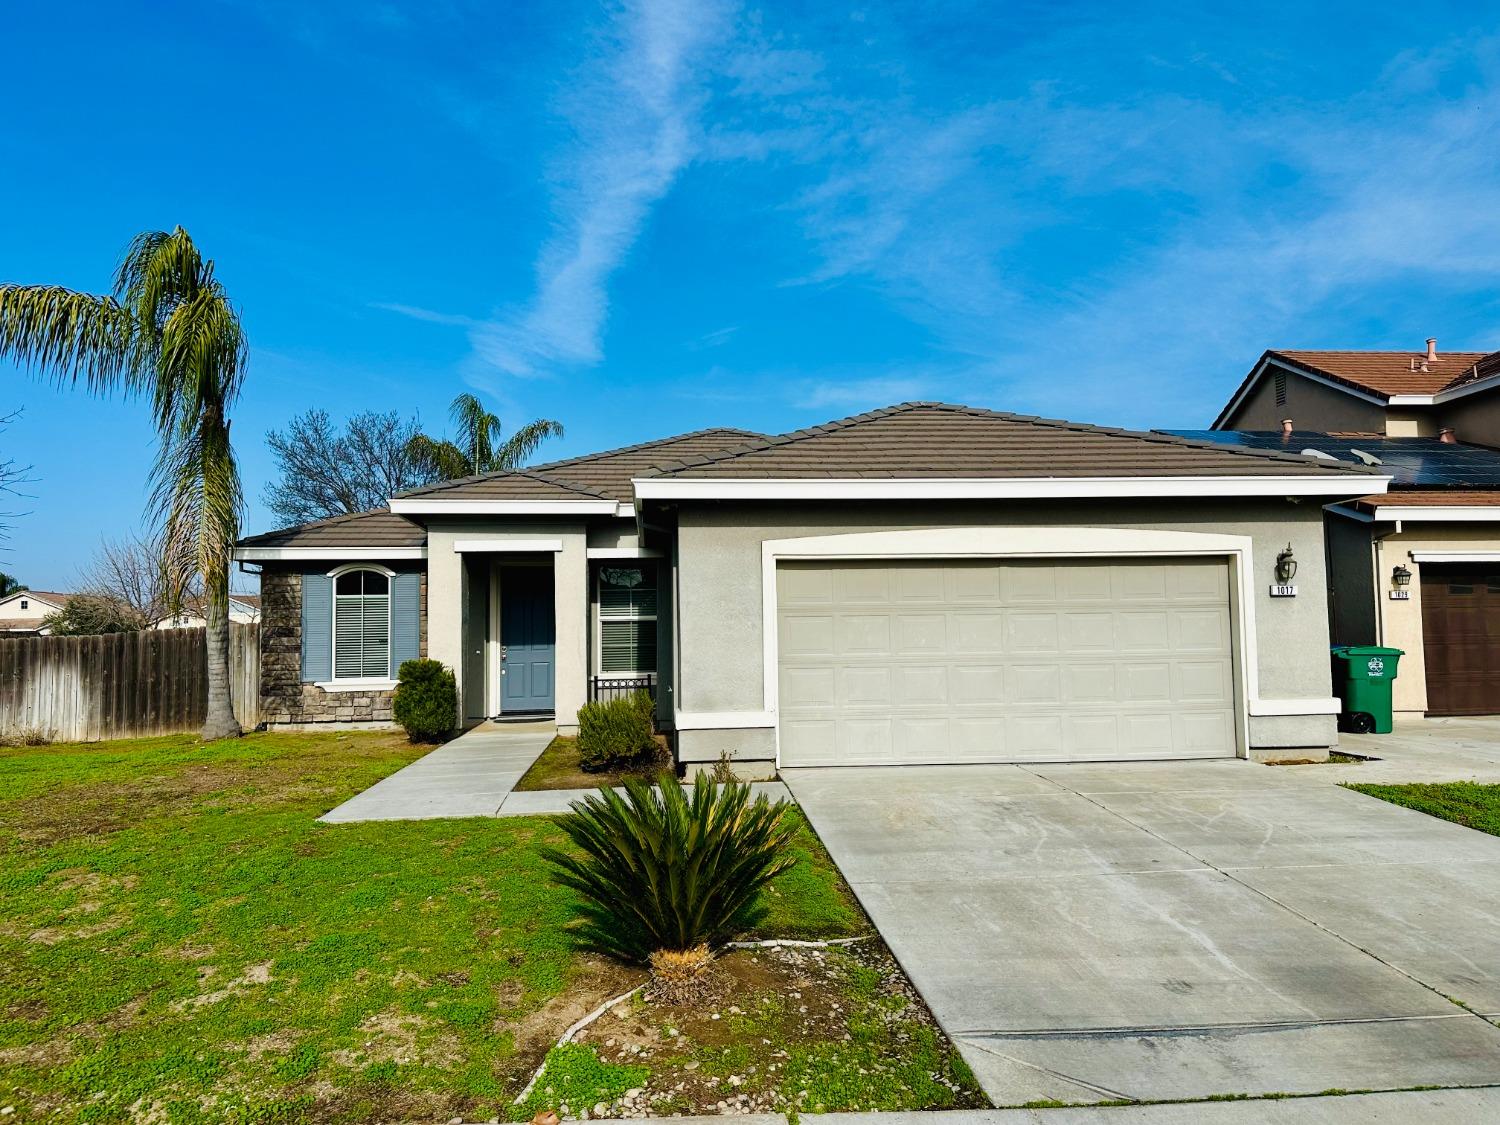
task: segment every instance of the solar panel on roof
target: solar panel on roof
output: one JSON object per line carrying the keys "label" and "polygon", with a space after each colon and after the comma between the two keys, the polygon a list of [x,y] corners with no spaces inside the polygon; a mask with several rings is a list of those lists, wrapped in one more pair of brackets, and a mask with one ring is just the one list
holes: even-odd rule
{"label": "solar panel on roof", "polygon": [[1444,442],[1436,438],[1398,438],[1376,437],[1342,438],[1315,431],[1295,431],[1289,435],[1276,431],[1167,430],[1163,432],[1192,440],[1279,452],[1320,454],[1351,463],[1370,463],[1369,458],[1392,475],[1394,487],[1407,487],[1500,489],[1500,451],[1478,446]]}

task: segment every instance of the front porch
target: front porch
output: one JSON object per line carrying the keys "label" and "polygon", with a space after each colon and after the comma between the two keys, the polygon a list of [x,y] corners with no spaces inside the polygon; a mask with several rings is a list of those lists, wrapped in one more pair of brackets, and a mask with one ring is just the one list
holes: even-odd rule
{"label": "front porch", "polygon": [[657,701],[659,723],[671,722],[661,671],[670,649],[660,553],[636,547],[590,546],[587,528],[550,529],[546,538],[502,534],[483,538],[430,526],[428,605],[430,655],[453,668],[458,682],[460,719],[466,728],[485,721],[554,720],[559,734],[576,734],[578,710],[589,700],[617,698],[636,690],[648,690]]}

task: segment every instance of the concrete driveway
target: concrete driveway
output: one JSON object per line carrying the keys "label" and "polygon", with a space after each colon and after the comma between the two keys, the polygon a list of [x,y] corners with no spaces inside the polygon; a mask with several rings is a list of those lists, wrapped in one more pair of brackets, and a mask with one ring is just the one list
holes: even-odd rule
{"label": "concrete driveway", "polygon": [[1116,765],[929,767],[785,770],[784,777],[882,934],[998,1106],[1038,1100],[1175,1099],[1214,1095],[1496,1084],[1500,1077],[1500,840],[1339,788],[1308,771],[1226,761]]}

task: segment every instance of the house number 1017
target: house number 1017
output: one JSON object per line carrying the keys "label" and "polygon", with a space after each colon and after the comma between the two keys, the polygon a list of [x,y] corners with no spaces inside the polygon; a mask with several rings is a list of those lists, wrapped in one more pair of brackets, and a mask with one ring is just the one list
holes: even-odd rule
{"label": "house number 1017", "polygon": [[1293,597],[1297,596],[1297,586],[1290,584],[1272,584],[1269,589],[1270,597]]}

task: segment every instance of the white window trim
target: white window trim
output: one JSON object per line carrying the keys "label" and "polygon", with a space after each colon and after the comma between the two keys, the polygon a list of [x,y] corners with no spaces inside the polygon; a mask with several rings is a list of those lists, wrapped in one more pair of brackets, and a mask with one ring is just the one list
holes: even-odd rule
{"label": "white window trim", "polygon": [[[648,616],[640,615],[625,617],[604,617],[602,610],[602,567],[594,568],[594,658],[595,678],[616,677],[626,679],[650,676],[654,679],[658,677],[658,670],[611,671],[607,672],[602,668],[602,643],[603,625],[606,620],[614,622],[627,621],[631,622],[650,621],[654,623],[658,621],[661,595],[661,578],[660,567],[653,565],[641,569],[651,571],[655,577],[658,613]],[[658,651],[658,664],[661,655]]]}
{"label": "white window trim", "polygon": [[340,576],[354,571],[371,571],[383,574],[387,580],[387,663],[388,667],[393,645],[394,602],[392,585],[396,572],[378,564],[368,563],[355,563],[341,566],[328,572],[332,585],[330,593],[330,669],[333,675],[331,680],[316,683],[327,692],[394,689],[395,681],[387,677],[338,677],[337,672],[337,610],[338,604],[337,581]]}
{"label": "white window trim", "polygon": [[[971,528],[862,532],[762,541],[763,714],[772,720],[777,767],[781,765],[780,744],[776,570],[780,561],[1005,558],[1078,558],[1227,557],[1230,563],[1230,613],[1235,637],[1237,757],[1249,758],[1249,716],[1286,713],[1291,700],[1263,701],[1259,698],[1255,598],[1252,537],[1209,533],[1086,527]],[[726,727],[743,724],[748,712],[725,713]],[[701,730],[716,716],[696,715]]]}

